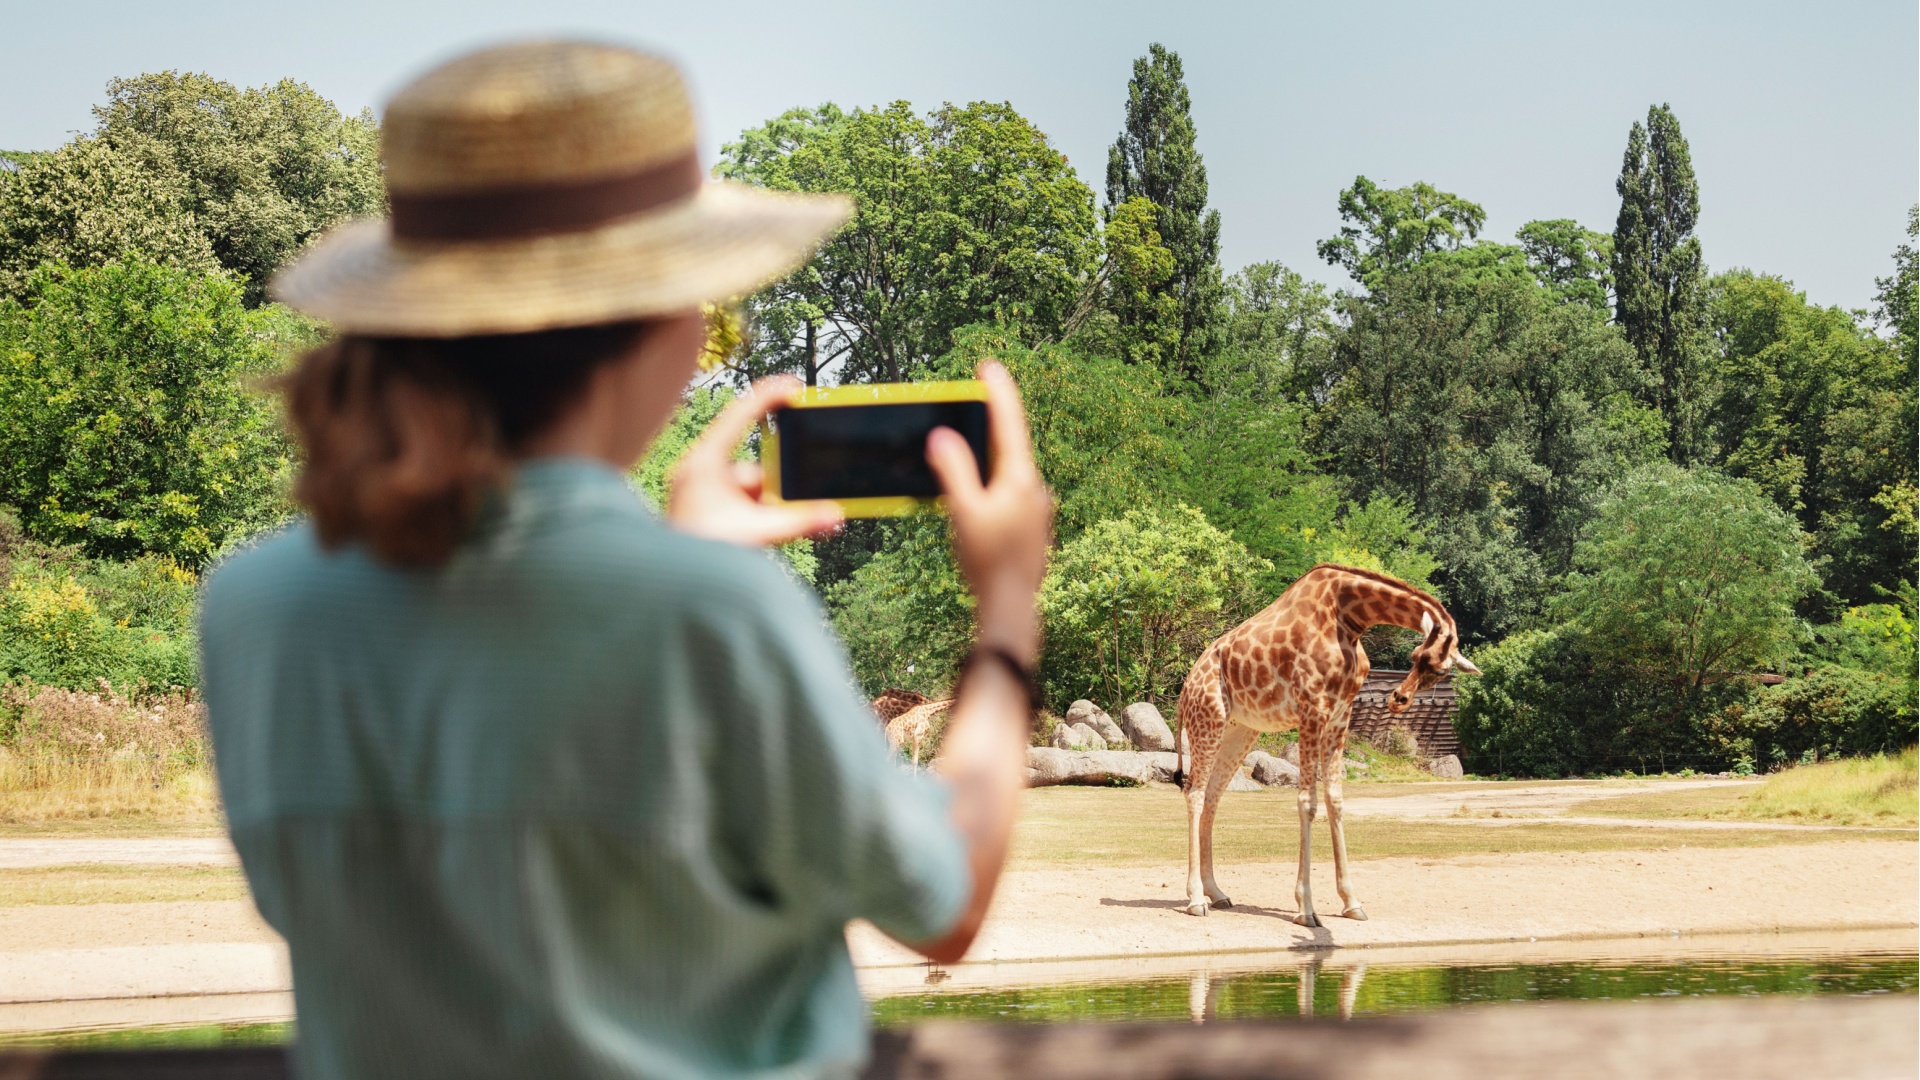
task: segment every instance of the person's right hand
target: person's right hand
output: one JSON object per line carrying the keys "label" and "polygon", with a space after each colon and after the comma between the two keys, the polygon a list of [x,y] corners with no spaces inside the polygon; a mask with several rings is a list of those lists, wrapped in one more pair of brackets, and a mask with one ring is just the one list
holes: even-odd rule
{"label": "person's right hand", "polygon": [[990,482],[982,486],[979,469],[967,441],[949,428],[938,428],[929,435],[926,460],[941,483],[953,529],[958,566],[979,603],[977,622],[980,642],[1006,650],[1030,665],[1037,657],[1039,642],[1035,598],[1046,569],[1054,502],[1034,462],[1026,418],[1017,387],[1002,365],[991,361],[981,364],[977,375],[987,384],[992,468]]}

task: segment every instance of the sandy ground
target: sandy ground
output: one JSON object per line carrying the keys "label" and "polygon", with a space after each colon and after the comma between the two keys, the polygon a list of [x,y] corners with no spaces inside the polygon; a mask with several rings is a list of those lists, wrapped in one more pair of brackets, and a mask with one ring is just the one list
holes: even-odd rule
{"label": "sandy ground", "polygon": [[[1219,877],[1236,904],[1202,919],[1183,914],[1185,867],[1040,869],[1008,873],[972,960],[950,973],[957,986],[976,979],[1027,979],[1089,965],[1121,978],[1129,966],[1167,963],[1182,970],[1270,962],[1274,954],[1413,957],[1420,949],[1543,948],[1554,942],[1649,942],[1683,936],[1896,928],[1909,949],[1920,921],[1920,847],[1911,836],[1859,833],[1829,841],[1767,847],[1390,858],[1355,863],[1354,882],[1371,920],[1340,919],[1330,862],[1316,862],[1314,888],[1323,928],[1293,925],[1293,863],[1222,865]],[[44,1029],[50,1016],[71,1017],[71,1025],[178,1022],[173,1016],[269,1018],[284,1015],[289,979],[284,947],[246,901],[0,907],[0,1031]],[[1599,823],[1618,827],[1698,829],[1712,823],[1569,817],[1566,808],[1595,798],[1644,793],[1648,786],[1579,784],[1446,787],[1389,797],[1350,797],[1349,814],[1491,826],[1540,821]],[[234,865],[233,851],[223,838],[0,838],[0,870],[67,865]],[[848,936],[870,992],[921,985],[927,969],[917,957],[860,923]],[[1726,785],[1727,781],[1663,782],[1659,790]]]}

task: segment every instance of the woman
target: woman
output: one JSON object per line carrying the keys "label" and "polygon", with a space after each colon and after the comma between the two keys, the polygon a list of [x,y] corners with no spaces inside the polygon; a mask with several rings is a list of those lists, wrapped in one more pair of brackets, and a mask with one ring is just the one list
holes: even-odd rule
{"label": "woman", "polygon": [[284,386],[306,463],[295,490],[311,519],[229,561],[209,581],[203,615],[204,683],[228,821],[260,910],[290,944],[298,1015],[300,1076],[811,1076],[851,1074],[865,1054],[864,1016],[842,930],[860,916],[940,962],[959,959],[978,930],[1003,859],[1020,788],[1051,502],[1032,463],[1017,392],[998,366],[985,367],[996,462],[985,487],[963,439],[936,431],[927,454],[945,489],[959,564],[978,600],[978,646],[963,670],[938,781],[910,775],[893,763],[814,601],[756,548],[835,527],[833,507],[760,505],[756,471],[731,465],[731,449],[793,386],[763,383],[724,412],[683,461],[664,524],[637,500],[624,480],[697,370],[702,301],[745,292],[790,269],[849,213],[844,199],[779,195],[702,181],[686,93],[670,64],[621,48],[551,42],[490,50],[449,62],[406,87],[390,105],[383,134],[392,217],[332,234],[275,282],[279,298],[331,322],[341,337],[304,358]]}

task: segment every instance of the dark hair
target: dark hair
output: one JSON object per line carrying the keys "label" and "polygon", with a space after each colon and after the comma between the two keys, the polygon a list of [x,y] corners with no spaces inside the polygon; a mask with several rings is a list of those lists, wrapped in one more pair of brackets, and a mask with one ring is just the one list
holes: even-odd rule
{"label": "dark hair", "polygon": [[323,547],[362,542],[384,561],[413,567],[442,565],[470,530],[487,497],[505,483],[514,458],[583,397],[594,370],[635,350],[655,324],[643,321],[517,334],[443,339],[344,337],[307,353],[281,382],[292,428],[306,456],[293,493],[311,514]]}

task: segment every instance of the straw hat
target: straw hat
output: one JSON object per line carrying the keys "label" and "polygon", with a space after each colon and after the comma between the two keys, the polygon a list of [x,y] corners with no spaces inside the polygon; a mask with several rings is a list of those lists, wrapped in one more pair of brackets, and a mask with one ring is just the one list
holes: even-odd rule
{"label": "straw hat", "polygon": [[650,316],[750,291],[792,269],[852,214],[845,197],[778,193],[704,178],[697,159],[692,105],[676,67],[659,57],[615,46],[574,42],[534,42],[487,49],[445,63],[406,86],[388,105],[382,135],[391,218],[350,223],[330,233],[275,277],[270,294],[351,334],[435,337],[522,332]]}

